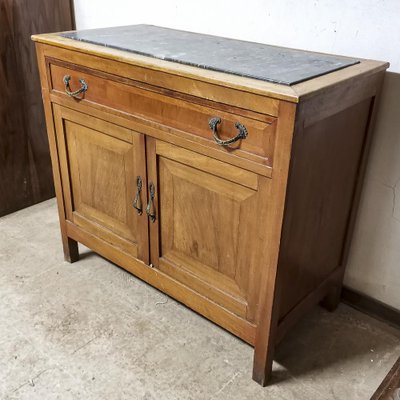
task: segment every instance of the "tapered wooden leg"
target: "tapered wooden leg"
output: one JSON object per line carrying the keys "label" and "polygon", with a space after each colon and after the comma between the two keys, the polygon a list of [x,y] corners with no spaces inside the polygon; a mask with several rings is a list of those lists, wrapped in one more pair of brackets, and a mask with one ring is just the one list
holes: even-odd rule
{"label": "tapered wooden leg", "polygon": [[280,268],[278,273],[279,250],[282,231],[282,226],[286,194],[286,190],[294,128],[297,108],[288,102],[281,102],[279,106],[279,113],[277,126],[274,159],[274,178],[272,179],[269,200],[274,206],[268,219],[270,227],[266,241],[268,245],[262,244],[264,248],[268,250],[260,260],[264,260],[265,264],[263,270],[265,274],[261,277],[262,281],[260,285],[259,302],[253,368],[253,379],[261,385],[266,386],[271,375],[279,316],[279,305],[281,297],[281,285],[284,268]]}
{"label": "tapered wooden leg", "polygon": [[65,261],[72,263],[73,263],[79,260],[79,257],[78,242],[68,237],[63,237],[63,243],[64,257]]}
{"label": "tapered wooden leg", "polygon": [[331,287],[327,295],[320,303],[321,306],[328,310],[332,312],[336,310],[340,302],[342,285],[340,284],[336,284]]}
{"label": "tapered wooden leg", "polygon": [[[253,374],[252,376],[253,380],[263,386],[266,386],[271,377],[276,338],[277,324],[277,307],[275,301],[275,306],[271,305],[267,314],[260,320],[257,331],[254,354],[253,367]],[[273,297],[271,296],[269,300],[273,302]]]}
{"label": "tapered wooden leg", "polygon": [[255,350],[254,359],[252,379],[255,381],[263,387],[267,386],[268,383],[271,377],[272,372],[273,358],[274,350],[272,345],[266,352],[266,355],[264,352],[264,357],[256,355],[257,350]]}
{"label": "tapered wooden leg", "polygon": [[44,89],[48,87],[45,70],[47,69],[43,50],[39,45],[37,48],[37,54],[39,65],[42,88],[42,95],[46,121],[47,130],[49,142],[54,181],[60,224],[64,255],[65,260],[71,263],[78,261],[79,259],[78,243],[67,236],[65,225],[66,213],[64,205],[63,193],[61,181],[61,177],[56,139],[56,133],[54,127],[52,105],[49,95],[49,91]]}

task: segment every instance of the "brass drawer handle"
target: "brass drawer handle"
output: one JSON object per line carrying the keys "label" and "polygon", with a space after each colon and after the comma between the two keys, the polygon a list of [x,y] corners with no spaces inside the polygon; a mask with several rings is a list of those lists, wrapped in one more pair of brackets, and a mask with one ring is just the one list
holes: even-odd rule
{"label": "brass drawer handle", "polygon": [[221,118],[217,117],[214,117],[209,120],[209,126],[213,133],[213,135],[215,142],[219,145],[224,146],[228,146],[233,143],[241,139],[245,139],[248,135],[248,133],[246,127],[238,122],[235,123],[235,127],[239,130],[239,132],[235,137],[225,140],[220,139],[219,135],[218,137],[217,125],[221,123]]}
{"label": "brass drawer handle", "polygon": [[142,203],[140,195],[142,188],[142,180],[140,176],[137,176],[136,185],[136,193],[135,198],[133,202],[133,206],[137,211],[138,215],[142,215]]}
{"label": "brass drawer handle", "polygon": [[68,96],[80,99],[79,95],[87,91],[88,90],[88,86],[84,79],[79,79],[81,86],[78,90],[74,91],[71,91],[69,83],[71,79],[71,75],[65,75],[63,79],[63,80],[65,87],[65,92]]}
{"label": "brass drawer handle", "polygon": [[151,182],[149,184],[149,200],[148,204],[146,208],[146,212],[152,222],[155,222],[156,218],[155,210],[154,205],[155,185]]}

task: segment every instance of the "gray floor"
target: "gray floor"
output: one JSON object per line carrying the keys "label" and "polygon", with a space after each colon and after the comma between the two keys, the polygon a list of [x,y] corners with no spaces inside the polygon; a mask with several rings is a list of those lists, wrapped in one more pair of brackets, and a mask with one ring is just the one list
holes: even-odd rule
{"label": "gray floor", "polygon": [[51,200],[0,219],[0,400],[16,399],[43,400],[59,399],[110,400],[118,399],[175,400],[238,399],[242,400],[277,399],[288,400],[369,399],[400,353],[400,332],[343,305],[333,314],[317,307],[291,332],[278,349],[274,366],[274,384],[263,389],[251,380],[252,348],[228,333],[115,266],[84,248],[82,260],[74,265],[63,262],[55,202]]}

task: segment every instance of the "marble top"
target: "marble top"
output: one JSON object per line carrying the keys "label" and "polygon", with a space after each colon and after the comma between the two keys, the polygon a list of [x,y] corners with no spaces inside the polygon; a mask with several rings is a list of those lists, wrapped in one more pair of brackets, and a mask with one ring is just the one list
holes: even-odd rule
{"label": "marble top", "polygon": [[349,66],[358,63],[357,59],[274,46],[189,32],[149,25],[133,25],[129,26],[73,31],[62,33],[61,36],[71,39],[123,50],[168,61],[176,62],[210,70],[218,71],[285,85],[291,85],[311,79]]}

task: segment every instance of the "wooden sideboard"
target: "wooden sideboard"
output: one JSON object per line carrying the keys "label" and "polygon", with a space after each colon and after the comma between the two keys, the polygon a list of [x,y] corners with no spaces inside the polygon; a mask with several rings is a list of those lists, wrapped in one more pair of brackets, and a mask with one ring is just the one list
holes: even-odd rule
{"label": "wooden sideboard", "polygon": [[367,60],[291,85],[280,84],[160,59],[110,47],[67,38],[59,34],[35,35],[36,44],[65,258],[72,263],[79,259],[78,246],[80,242],[254,346],[253,379],[265,386],[271,372],[274,348],[294,323],[311,307],[319,302],[332,311],[339,303],[341,287],[373,124],[375,104],[388,63]]}

